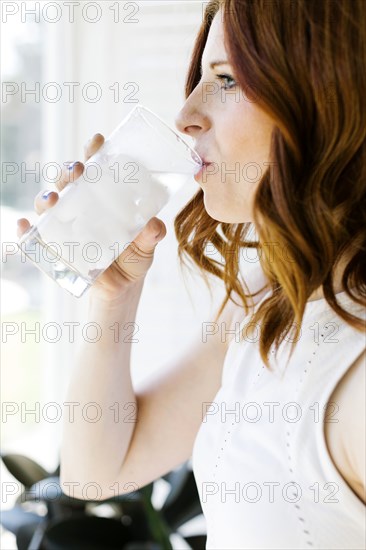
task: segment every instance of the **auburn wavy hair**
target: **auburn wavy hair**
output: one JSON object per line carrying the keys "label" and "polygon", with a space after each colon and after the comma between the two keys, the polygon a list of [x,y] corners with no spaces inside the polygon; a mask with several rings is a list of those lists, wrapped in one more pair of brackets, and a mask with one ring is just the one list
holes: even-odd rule
{"label": "auburn wavy hair", "polygon": [[[191,264],[198,266],[207,284],[207,272],[225,281],[226,296],[216,316],[217,321],[227,303],[235,292],[240,297],[246,315],[250,309],[248,301],[259,293],[251,294],[244,280],[242,285],[238,276],[240,247],[255,248],[264,273],[269,282],[261,289],[272,290],[255,311],[249,322],[252,327],[260,326],[259,350],[263,361],[269,369],[268,357],[273,343],[276,351],[283,340],[292,342],[290,357],[300,336],[303,315],[308,298],[318,287],[322,288],[326,301],[343,320],[359,331],[365,331],[365,321],[342,308],[336,300],[333,285],[334,272],[341,258],[346,261],[341,282],[342,288],[354,303],[366,307],[365,251],[366,247],[366,70],[366,1],[361,0],[212,0],[206,4],[201,27],[195,42],[185,85],[185,97],[189,96],[201,80],[200,65],[211,22],[220,8],[229,60],[235,70],[236,81],[242,89],[254,91],[259,106],[272,116],[276,123],[271,138],[270,165],[258,183],[253,206],[253,217],[257,240],[247,239],[253,223],[225,223],[212,219],[205,210],[201,188],[181,210],[174,220],[180,264],[187,267]],[[210,242],[221,255],[223,263],[211,258],[204,252]],[[271,249],[261,243],[277,243]]]}

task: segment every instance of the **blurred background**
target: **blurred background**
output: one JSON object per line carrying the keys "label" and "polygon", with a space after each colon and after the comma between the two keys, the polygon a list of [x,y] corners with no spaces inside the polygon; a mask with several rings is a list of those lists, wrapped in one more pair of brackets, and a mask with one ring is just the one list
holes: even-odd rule
{"label": "blurred background", "polygon": [[[1,381],[2,416],[1,451],[26,454],[51,471],[58,465],[62,420],[59,414],[65,400],[73,353],[86,319],[88,295],[75,299],[17,253],[16,219],[26,217],[34,224],[38,218],[33,209],[33,199],[40,190],[53,189],[57,176],[56,166],[83,158],[83,146],[94,133],[99,132],[107,137],[125,115],[139,102],[147,106],[174,128],[174,119],[184,102],[184,84],[194,40],[201,23],[205,2],[193,1],[145,1],[132,2],[2,2],[1,33],[1,77],[2,81],[1,124],[2,190],[1,221],[2,254],[1,258],[2,358]],[[147,277],[136,321],[139,327],[138,342],[132,346],[132,375],[135,383],[177,358],[188,346],[223,299],[223,287],[213,280],[214,296],[213,300],[199,275],[181,274],[172,222],[180,209],[197,191],[198,185],[193,178],[158,215],[167,225],[168,235],[157,248],[154,263]],[[16,548],[10,534],[3,534],[2,548]],[[2,509],[10,508],[17,497],[17,492],[2,500]],[[12,478],[1,462],[2,484]],[[70,322],[77,322],[74,341],[70,337]]]}

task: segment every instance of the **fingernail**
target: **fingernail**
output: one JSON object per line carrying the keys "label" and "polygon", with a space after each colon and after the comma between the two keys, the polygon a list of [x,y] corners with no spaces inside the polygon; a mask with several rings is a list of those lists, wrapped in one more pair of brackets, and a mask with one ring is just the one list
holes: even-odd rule
{"label": "fingernail", "polygon": [[75,162],[73,163],[68,166],[68,170],[71,170],[69,171],[73,170],[73,169],[78,162]]}
{"label": "fingernail", "polygon": [[47,191],[42,194],[42,199],[47,200],[50,195],[53,192],[51,191]]}

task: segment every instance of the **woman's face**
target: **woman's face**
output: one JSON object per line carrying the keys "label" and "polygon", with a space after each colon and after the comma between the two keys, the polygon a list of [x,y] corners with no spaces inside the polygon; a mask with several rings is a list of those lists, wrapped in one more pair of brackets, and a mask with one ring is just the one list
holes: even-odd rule
{"label": "woman's face", "polygon": [[[253,222],[252,207],[255,191],[261,178],[268,167],[270,142],[274,121],[259,107],[255,97],[249,98],[235,81],[235,73],[233,67],[228,64],[209,67],[212,62],[227,59],[223,32],[222,11],[219,11],[213,20],[202,57],[202,76],[200,81],[187,99],[176,119],[176,125],[179,131],[188,135],[194,139],[194,146],[202,158],[212,164],[194,177],[204,191],[204,202],[207,213],[215,220],[230,223]],[[220,79],[218,75],[226,74],[230,78]]]}

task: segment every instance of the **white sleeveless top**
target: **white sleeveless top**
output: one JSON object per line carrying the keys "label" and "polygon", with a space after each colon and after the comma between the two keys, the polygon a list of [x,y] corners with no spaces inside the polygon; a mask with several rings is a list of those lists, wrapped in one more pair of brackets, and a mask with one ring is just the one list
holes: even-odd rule
{"label": "white sleeveless top", "polygon": [[[323,430],[323,421],[337,421],[337,405],[324,417],[325,407],[338,382],[365,348],[365,335],[346,324],[323,299],[307,302],[301,328],[302,334],[285,370],[290,344],[282,342],[275,362],[275,355],[270,354],[270,363],[277,371],[271,372],[264,366],[259,354],[259,345],[247,338],[240,343],[239,334],[249,315],[238,325],[237,337],[233,338],[226,354],[222,376],[222,385],[211,403],[202,412],[203,421],[195,439],[191,460],[207,528],[207,550],[283,549],[365,549],[365,506],[337,470],[328,452]],[[339,303],[360,318],[366,317],[364,308],[355,306],[345,293],[336,294]],[[269,295],[269,290],[256,306]]]}

